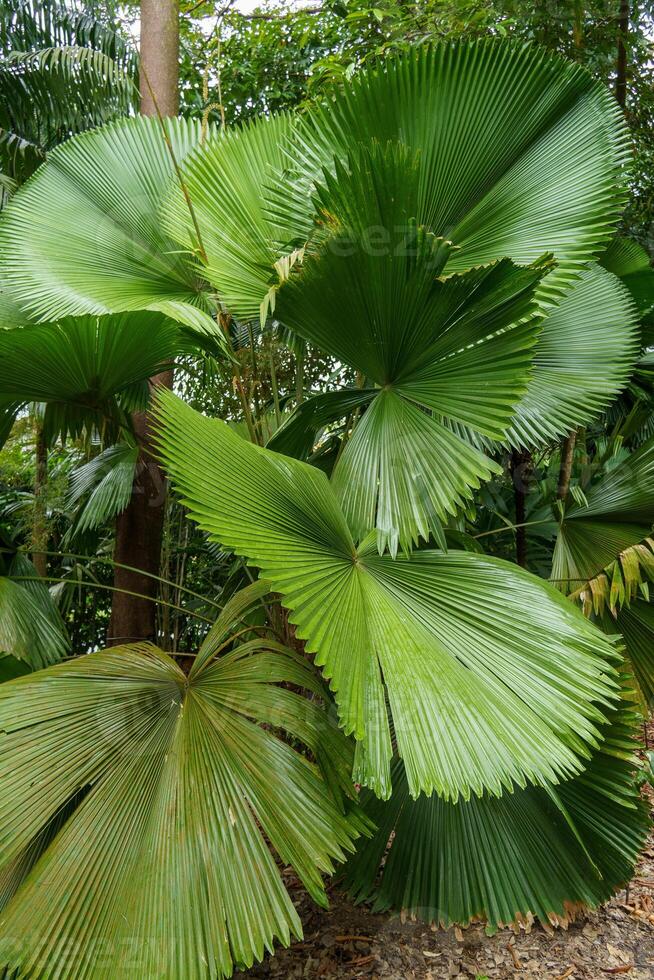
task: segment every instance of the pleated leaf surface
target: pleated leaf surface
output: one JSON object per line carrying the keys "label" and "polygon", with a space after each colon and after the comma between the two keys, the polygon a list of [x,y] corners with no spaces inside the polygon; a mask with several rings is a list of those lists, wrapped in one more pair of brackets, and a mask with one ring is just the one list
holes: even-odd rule
{"label": "pleated leaf surface", "polygon": [[387,695],[398,748],[406,764],[412,793],[435,791],[451,799],[487,790],[498,793],[513,780],[548,783],[578,770],[595,740],[603,708],[614,696],[612,645],[573,605],[540,580],[507,563],[468,553],[419,552],[407,560],[378,554],[373,539],[357,548],[341,507],[325,474],[313,467],[246,442],[221,421],[204,418],[171,395],[161,394],[158,406],[160,449],[171,477],[192,517],[221,545],[245,556],[283,599],[294,625],[334,690],[342,726],[359,740],[355,777],[383,796],[390,792],[391,733],[385,700]]}
{"label": "pleated leaf surface", "polygon": [[[278,681],[316,688],[311,669],[289,650],[257,640],[205,660],[200,668],[187,677],[170,657],[147,643],[103,651],[0,685],[0,823],[0,965],[35,978],[154,978],[166,977],[211,978],[230,976],[236,965],[249,966],[278,940],[285,944],[302,933],[298,916],[285,888],[270,845],[284,866],[290,863],[316,901],[326,904],[321,872],[331,872],[334,860],[342,860],[365,821],[345,813],[342,796],[334,796],[317,766],[274,733],[281,728],[315,752],[330,754],[343,780],[352,752],[319,703],[276,685]],[[65,808],[71,809],[44,847],[39,842]]]}
{"label": "pleated leaf surface", "polygon": [[379,828],[373,838],[362,843],[345,868],[345,885],[356,900],[373,902],[373,910],[403,909],[419,918],[446,926],[482,917],[493,927],[538,916],[543,922],[566,923],[580,907],[595,908],[630,879],[649,827],[647,808],[634,783],[637,716],[626,703],[612,714],[606,736],[585,771],[549,793],[541,788],[517,789],[498,798],[486,796],[453,805],[438,797],[411,799],[401,761],[393,763],[393,796],[384,802],[364,790],[362,806]]}

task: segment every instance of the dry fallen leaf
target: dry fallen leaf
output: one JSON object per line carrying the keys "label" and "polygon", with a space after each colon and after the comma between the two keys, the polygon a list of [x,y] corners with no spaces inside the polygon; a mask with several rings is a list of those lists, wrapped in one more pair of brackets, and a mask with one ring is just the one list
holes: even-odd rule
{"label": "dry fallen leaf", "polygon": [[508,949],[512,957],[515,968],[518,970],[522,968],[522,965],[518,956],[512,943],[508,943],[506,948]]}

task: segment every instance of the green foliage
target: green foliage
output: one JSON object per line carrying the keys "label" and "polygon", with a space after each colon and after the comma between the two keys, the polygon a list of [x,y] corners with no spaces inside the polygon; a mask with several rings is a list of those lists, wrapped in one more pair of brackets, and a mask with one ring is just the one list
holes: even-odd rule
{"label": "green foliage", "polygon": [[138,456],[138,447],[127,442],[119,442],[104,450],[88,462],[74,471],[70,480],[69,503],[72,507],[81,506],[74,525],[73,536],[97,528],[126,509],[131,496]]}
{"label": "green foliage", "polygon": [[[435,791],[451,799],[488,790],[498,795],[509,780],[547,782],[578,769],[578,759],[596,739],[600,705],[612,699],[611,648],[569,603],[521,571],[468,553],[418,552],[406,561],[378,555],[369,540],[356,548],[348,523],[323,472],[245,442],[224,423],[199,416],[172,395],[161,394],[157,412],[162,425],[160,444],[170,474],[192,516],[216,540],[248,558],[283,599],[298,634],[323,670],[335,694],[341,725],[361,742],[356,777],[387,797],[391,740],[384,699],[388,696],[398,748],[407,765],[411,793]],[[491,757],[484,746],[492,738],[495,749]],[[551,638],[545,649],[540,642],[543,634]]]}
{"label": "green foliage", "polygon": [[[284,864],[290,863],[317,902],[327,902],[321,875],[347,852],[366,821],[343,812],[343,793],[349,794],[347,745],[320,704],[278,684],[291,684],[327,698],[304,660],[267,637],[239,640],[230,630],[266,592],[257,584],[226,607],[187,676],[170,657],[148,644],[120,647],[86,656],[0,687],[2,836],[2,930],[0,964],[49,973],[74,949],[75,970],[108,977],[130,970],[145,978],[174,974],[188,977],[229,976],[235,965],[250,965],[277,937],[286,944],[302,930],[267,841]],[[66,823],[45,847],[33,846],[64,807],[71,807]],[[322,764],[312,763],[274,733],[281,729],[312,750]],[[34,780],[35,767],[47,756],[52,778]],[[111,956],[97,958],[100,943],[113,949]],[[321,768],[332,776],[326,783]]]}
{"label": "green foliage", "polygon": [[203,251],[206,268],[204,273],[215,286],[230,312],[242,319],[258,319],[267,291],[266,266],[272,267],[276,260],[275,243],[282,232],[266,213],[262,189],[267,179],[284,165],[284,143],[294,123],[288,114],[269,118],[262,118],[239,129],[214,134],[206,143],[200,144],[185,162],[183,178],[185,187],[193,202],[193,212],[200,236],[190,218],[188,205],[180,187],[176,187],[165,210],[170,236],[196,255]]}
{"label": "green foliage", "polygon": [[[484,915],[492,925],[534,915],[563,922],[571,903],[593,907],[629,877],[648,827],[635,780],[633,699],[621,677],[623,644],[643,702],[652,698],[651,622],[640,570],[651,567],[650,364],[637,333],[652,310],[651,271],[640,246],[612,240],[626,196],[629,150],[623,118],[604,87],[576,64],[485,34],[540,36],[557,51],[565,45],[532,9],[387,3],[373,9],[355,0],[291,18],[284,11],[224,12],[212,26],[204,85],[190,63],[209,4],[184,25],[184,94],[186,121],[132,119],[81,135],[57,150],[9,205],[0,232],[3,280],[0,385],[6,425],[29,400],[45,404],[46,431],[69,438],[65,466],[85,458],[50,525],[54,548],[80,551],[52,558],[53,593],[21,566],[23,531],[9,536],[4,618],[8,655],[0,658],[1,905],[0,967],[35,975],[226,976],[300,930],[276,863],[292,865],[316,901],[325,902],[323,877],[370,831],[344,872],[354,896],[447,923]],[[74,653],[99,648],[108,602],[95,598],[110,583],[111,523],[130,497],[136,454],[127,413],[148,403],[144,378],[174,361],[185,365],[178,387],[210,420],[167,393],[158,398],[158,446],[181,500],[168,503],[158,625],[160,643],[92,653],[52,667],[66,646],[53,598],[72,627]],[[562,593],[577,575],[594,602],[605,575],[603,633]],[[516,523],[527,523],[528,565],[539,574],[567,580],[561,591],[496,556],[513,557]],[[567,501],[558,491],[566,454],[556,440],[581,426]],[[71,60],[35,44],[19,64],[56,73]],[[100,41],[91,53],[76,55],[78,69],[111,73]],[[25,493],[21,476],[10,489],[6,526]],[[456,34],[481,38],[472,44],[423,44]],[[608,51],[598,45],[594,75],[609,73]],[[586,60],[580,23],[573,22],[577,60]],[[57,630],[52,645],[30,602]],[[98,944],[108,940],[119,953],[97,960]],[[222,123],[261,114],[266,116],[226,131]],[[537,493],[524,500],[519,467]],[[254,36],[260,47],[240,57]]]}
{"label": "green foliage", "polygon": [[[28,589],[6,577],[0,577],[0,651],[28,664],[33,669],[39,669],[60,660],[66,652],[66,642],[61,632],[56,625],[56,617],[54,608],[44,608],[42,602]],[[44,598],[46,602],[49,596],[46,589]]]}
{"label": "green foliage", "polygon": [[136,54],[122,37],[115,22],[95,17],[82,7],[57,0],[3,0],[0,4],[0,173],[6,191],[25,181],[43,161],[50,150],[71,136],[125,114],[135,107],[137,91],[134,81],[137,64]]}
{"label": "green foliage", "polygon": [[[652,481],[652,469],[654,465],[654,441],[650,441],[600,476],[590,487],[584,489],[584,500],[567,508],[560,524],[552,565],[552,578],[563,591],[570,592],[583,588],[587,581],[594,578],[624,550],[638,543],[648,535],[652,527],[654,510],[654,485]],[[612,598],[610,605],[616,605]]]}
{"label": "green foliage", "polygon": [[104,436],[109,432],[114,438],[127,410],[145,406],[148,395],[144,386],[148,378],[169,366],[184,343],[177,325],[156,313],[141,312],[112,317],[90,316],[64,319],[56,323],[36,324],[0,332],[0,389],[17,403],[40,402],[46,405],[43,424],[48,440],[96,431]]}
{"label": "green foliage", "polygon": [[[292,9],[283,1],[251,15],[232,9],[216,24],[213,5],[184,0],[181,11],[190,6],[194,16],[183,19],[182,100],[186,113],[206,113],[211,120],[221,121],[221,104],[228,124],[265,113],[306,105],[348,85],[360,67],[383,65],[388,59],[432,41],[500,37],[537,44],[582,64],[609,88],[615,85],[618,36],[615,4],[609,0],[593,0],[584,4],[557,4],[555,8],[533,0],[492,0],[481,5],[472,0],[382,0],[372,6],[365,0],[328,0],[317,9]],[[632,7],[630,27],[626,42],[628,65],[626,108],[636,152],[629,176],[630,194],[624,222],[630,233],[650,247],[654,205],[652,181],[654,93],[651,47],[653,13],[651,2]]]}
{"label": "green foliage", "polygon": [[[175,181],[171,150],[178,165],[200,138],[200,125],[178,120],[165,121],[165,137],[159,120],[140,116],[85,134],[57,148],[28,185],[15,195],[7,208],[1,228],[2,272],[8,293],[36,319],[58,320],[67,316],[156,310],[190,327],[218,338],[217,327],[206,311],[208,306],[197,271],[162,232],[159,210],[162,199]],[[54,209],[58,216],[56,224],[50,219]],[[66,241],[65,251],[61,247],[62,236]]]}
{"label": "green foliage", "polygon": [[576,905],[595,908],[628,880],[648,826],[647,806],[633,780],[638,761],[633,753],[633,740],[639,718],[625,706],[612,714],[609,730],[583,773],[552,790],[531,787],[504,793],[500,799],[487,796],[454,806],[438,797],[410,799],[403,767],[397,760],[393,767],[393,795],[387,803],[364,792],[361,805],[379,829],[370,841],[364,841],[345,868],[345,885],[356,900],[373,901],[373,911],[402,908],[426,921],[447,926],[480,917],[494,927],[537,915],[545,922],[567,922]]}
{"label": "green foliage", "polygon": [[579,279],[547,316],[534,353],[533,372],[524,397],[518,405],[507,436],[513,446],[541,446],[579,426],[593,422],[628,382],[639,352],[640,334],[636,312],[627,291],[615,276],[608,274],[598,265],[592,265],[581,272]]}

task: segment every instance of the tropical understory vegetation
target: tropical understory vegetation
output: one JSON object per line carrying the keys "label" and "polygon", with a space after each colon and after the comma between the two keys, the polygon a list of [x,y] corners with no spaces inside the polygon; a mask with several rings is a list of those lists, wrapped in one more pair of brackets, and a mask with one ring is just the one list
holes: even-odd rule
{"label": "tropical understory vegetation", "polygon": [[654,697],[654,371],[649,10],[607,12],[577,5],[553,27],[528,7],[441,5],[324,5],[317,12],[267,8],[253,14],[190,3],[181,21],[180,114],[163,110],[126,29],[136,9],[12,1],[0,4],[12,29],[0,32],[0,435],[0,970],[14,978],[224,978],[302,933],[280,869],[290,865],[316,903],[326,904],[325,879],[334,874],[353,899],[439,924],[566,923],[628,883],[649,829],[640,736]]}

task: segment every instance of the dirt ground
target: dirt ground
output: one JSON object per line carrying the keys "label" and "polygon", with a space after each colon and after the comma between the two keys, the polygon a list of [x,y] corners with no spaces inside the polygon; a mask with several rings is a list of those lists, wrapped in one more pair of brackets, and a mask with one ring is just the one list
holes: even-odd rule
{"label": "dirt ground", "polygon": [[305,938],[246,972],[237,974],[237,978],[279,978],[283,980],[298,978],[392,980],[444,980],[454,977],[466,980],[608,980],[613,976],[637,980],[654,980],[654,836],[653,832],[628,891],[621,891],[611,902],[594,913],[590,913],[564,929],[549,933],[535,923],[529,932],[504,929],[491,936],[486,935],[483,925],[473,925],[466,929],[436,930],[417,922],[403,921],[398,915],[373,914],[364,906],[354,906],[334,887],[329,889],[331,904],[327,911],[315,907],[290,871],[285,880],[301,915]]}
{"label": "dirt ground", "polygon": [[327,911],[315,908],[297,882],[287,882],[295,896],[304,926],[304,941],[278,953],[245,973],[236,974],[240,978],[318,978],[384,980],[446,980],[453,977],[470,980],[586,980],[624,976],[630,980],[654,980],[654,840],[644,855],[628,895],[623,891],[606,906],[562,930],[549,935],[536,924],[529,933],[504,930],[489,938],[480,924],[464,930],[434,931],[418,922],[402,922],[398,916],[373,915],[363,906],[355,907],[335,890],[331,891],[331,908]]}

